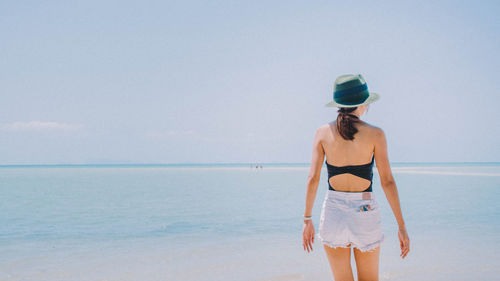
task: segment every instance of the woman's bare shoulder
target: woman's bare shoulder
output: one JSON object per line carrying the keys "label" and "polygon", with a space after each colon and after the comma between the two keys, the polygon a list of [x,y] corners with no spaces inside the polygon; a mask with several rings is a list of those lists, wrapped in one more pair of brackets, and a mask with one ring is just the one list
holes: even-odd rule
{"label": "woman's bare shoulder", "polygon": [[321,138],[322,138],[330,134],[331,134],[332,126],[333,126],[335,125],[335,121],[333,121],[322,125],[318,127],[316,131],[316,135],[317,135]]}
{"label": "woman's bare shoulder", "polygon": [[332,122],[324,124],[318,127],[317,130],[319,132],[323,132],[329,130],[330,130],[331,126],[335,125],[333,120]]}
{"label": "woman's bare shoulder", "polygon": [[373,135],[378,135],[376,136],[383,134],[383,129],[382,129],[379,127],[372,124],[368,123],[364,121],[363,122],[364,126],[365,124],[366,129],[370,131]]}

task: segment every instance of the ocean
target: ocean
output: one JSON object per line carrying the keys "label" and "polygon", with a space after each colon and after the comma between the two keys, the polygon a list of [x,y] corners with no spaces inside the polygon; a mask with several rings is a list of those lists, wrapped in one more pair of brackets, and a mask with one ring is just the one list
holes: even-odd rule
{"label": "ocean", "polygon": [[[316,240],[311,253],[305,252],[302,245],[302,216],[304,211],[306,184],[309,168],[307,164],[264,164],[260,169],[247,164],[111,165],[64,165],[0,166],[0,280],[121,280],[224,281],[333,280],[326,255],[320,242]],[[381,210],[383,230],[386,236],[380,255],[380,280],[500,280],[500,263],[497,258],[500,247],[500,163],[390,163],[398,188],[403,215],[410,238],[410,253],[401,260],[396,221],[382,189],[375,167],[373,189]],[[324,165],[313,211],[313,222],[317,232],[322,201],[328,188],[326,167]],[[356,276],[354,256],[352,256],[353,271]]]}

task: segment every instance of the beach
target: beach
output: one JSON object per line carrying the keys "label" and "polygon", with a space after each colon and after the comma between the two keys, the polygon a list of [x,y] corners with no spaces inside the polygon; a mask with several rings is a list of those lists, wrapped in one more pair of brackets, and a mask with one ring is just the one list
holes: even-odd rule
{"label": "beach", "polygon": [[[306,183],[309,166],[305,164],[264,164],[261,170],[246,165],[156,165],[4,166],[0,167],[0,225],[0,280],[225,280],[275,281],[280,280],[332,280],[327,259],[319,240],[313,244],[314,252],[308,253],[303,250],[301,237]],[[381,187],[375,166],[373,189],[381,208],[383,230],[387,238],[381,246],[380,267],[380,280],[498,280],[500,272],[496,259],[500,244],[500,213],[497,199],[500,194],[500,163],[393,163],[392,168],[398,187],[402,210],[411,242],[411,250],[406,259],[401,260],[395,219]],[[322,201],[328,188],[324,165],[313,212],[313,222],[317,231]],[[355,262],[352,256],[353,270],[355,274]]]}

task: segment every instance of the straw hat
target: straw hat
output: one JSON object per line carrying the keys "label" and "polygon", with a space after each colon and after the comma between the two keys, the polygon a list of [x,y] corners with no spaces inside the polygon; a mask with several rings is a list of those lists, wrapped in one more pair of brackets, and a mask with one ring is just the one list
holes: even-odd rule
{"label": "straw hat", "polygon": [[371,103],[379,99],[380,95],[374,92],[369,92],[365,81],[361,74],[355,75],[349,74],[339,76],[335,81],[334,86],[333,101],[332,101],[324,105],[327,107],[355,107]]}

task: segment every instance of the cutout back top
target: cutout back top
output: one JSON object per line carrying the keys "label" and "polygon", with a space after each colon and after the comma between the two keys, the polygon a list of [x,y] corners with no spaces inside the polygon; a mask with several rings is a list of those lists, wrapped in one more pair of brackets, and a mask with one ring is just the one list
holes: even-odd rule
{"label": "cutout back top", "polygon": [[329,190],[334,190],[330,184],[329,179],[334,176],[340,174],[348,173],[365,179],[370,180],[370,186],[365,190],[360,192],[372,192],[373,167],[374,159],[374,154],[370,163],[365,164],[357,165],[337,166],[331,165],[325,160],[327,166],[328,174],[328,182]]}

